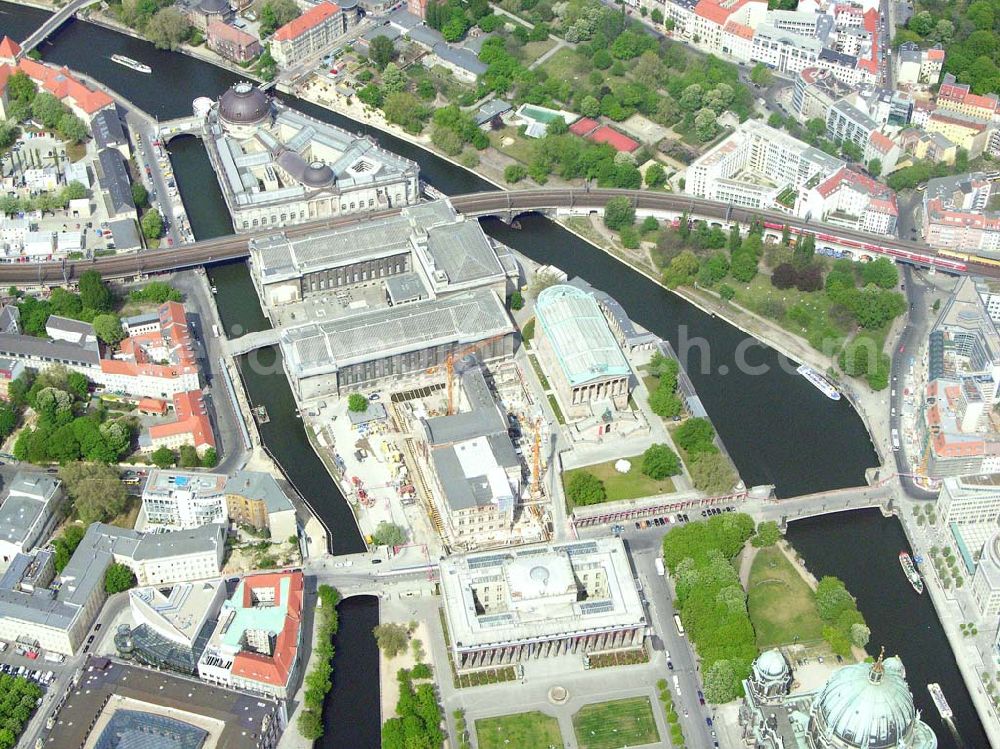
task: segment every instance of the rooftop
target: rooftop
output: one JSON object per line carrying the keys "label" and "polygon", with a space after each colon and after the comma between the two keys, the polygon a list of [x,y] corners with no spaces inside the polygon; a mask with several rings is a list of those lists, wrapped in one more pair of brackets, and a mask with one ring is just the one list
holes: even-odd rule
{"label": "rooftop", "polygon": [[539,325],[550,342],[566,378],[571,386],[580,385],[600,377],[629,375],[631,370],[596,300],[588,293],[573,286],[562,284],[547,288],[539,294],[536,304],[536,313]]}
{"label": "rooftop", "polygon": [[319,2],[301,15],[275,31],[274,40],[278,42],[293,40],[316,27],[328,19],[340,12],[339,6],[330,2]]}
{"label": "rooftop", "polygon": [[295,509],[290,500],[282,490],[273,476],[269,473],[254,471],[238,471],[229,477],[225,486],[225,493],[262,501],[270,513]]}

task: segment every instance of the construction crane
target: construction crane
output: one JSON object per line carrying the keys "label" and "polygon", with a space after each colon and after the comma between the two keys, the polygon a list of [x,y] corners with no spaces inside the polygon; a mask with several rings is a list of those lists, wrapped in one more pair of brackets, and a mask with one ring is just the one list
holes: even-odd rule
{"label": "construction crane", "polygon": [[532,463],[533,475],[531,491],[533,497],[539,497],[541,489],[540,484],[541,462],[540,458],[541,436],[541,426],[542,422],[541,418],[536,417],[533,425],[534,431],[532,451]]}
{"label": "construction crane", "polygon": [[505,337],[507,333],[501,333],[493,336],[465,347],[456,351],[449,352],[445,358],[446,375],[447,397],[447,415],[453,415],[455,411],[454,406],[454,366],[456,359],[459,359],[467,354],[475,352],[485,346]]}

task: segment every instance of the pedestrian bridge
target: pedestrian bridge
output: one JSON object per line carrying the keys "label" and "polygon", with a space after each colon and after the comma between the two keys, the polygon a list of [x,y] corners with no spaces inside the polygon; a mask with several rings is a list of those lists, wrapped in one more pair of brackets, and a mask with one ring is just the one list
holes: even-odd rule
{"label": "pedestrian bridge", "polygon": [[46,20],[40,27],[21,43],[21,51],[18,57],[22,57],[26,55],[57,30],[80,10],[85,7],[95,4],[101,0],[75,0],[61,8]]}
{"label": "pedestrian bridge", "polygon": [[238,338],[226,340],[224,344],[225,349],[229,356],[234,357],[243,355],[257,349],[277,345],[279,341],[280,330],[275,329],[269,329],[267,330],[248,333]]}

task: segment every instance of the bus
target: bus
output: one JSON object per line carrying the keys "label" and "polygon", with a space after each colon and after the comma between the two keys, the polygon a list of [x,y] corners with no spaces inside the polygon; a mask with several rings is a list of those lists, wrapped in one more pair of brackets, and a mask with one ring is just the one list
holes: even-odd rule
{"label": "bus", "polygon": [[898,429],[894,428],[891,431],[891,436],[893,448],[894,451],[898,451],[900,448],[900,440],[899,436]]}
{"label": "bus", "polygon": [[659,576],[664,576],[665,572],[663,561],[659,556],[654,559],[654,563],[656,571]]}
{"label": "bus", "polygon": [[684,628],[682,624],[681,617],[676,612],[673,616],[674,622],[678,633],[681,637],[685,636],[685,632]]}

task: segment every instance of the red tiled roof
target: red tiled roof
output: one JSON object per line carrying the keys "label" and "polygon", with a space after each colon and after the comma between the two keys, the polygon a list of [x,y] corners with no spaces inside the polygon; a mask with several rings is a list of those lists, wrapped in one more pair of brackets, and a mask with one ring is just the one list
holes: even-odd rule
{"label": "red tiled roof", "polygon": [[980,132],[986,128],[987,123],[968,118],[962,117],[944,112],[940,110],[936,110],[930,116],[929,120],[944,122]]}
{"label": "red tiled roof", "polygon": [[29,58],[22,58],[18,63],[18,69],[24,72],[49,92],[58,98],[62,99],[67,97],[73,99],[79,107],[89,114],[93,114],[102,109],[114,104],[113,99],[107,94],[102,91],[91,89],[74,78],[67,67],[58,69],[33,60]]}
{"label": "red tiled roof", "polygon": [[590,139],[598,143],[609,143],[615,150],[623,152],[631,152],[639,149],[639,143],[605,125],[599,128],[588,136]]}
{"label": "red tiled roof", "polygon": [[932,48],[927,51],[927,56],[929,60],[939,61],[943,61],[945,58],[945,50],[937,48]]}
{"label": "red tiled roof", "polygon": [[188,433],[191,437],[191,443],[195,448],[214,447],[216,443],[201,390],[190,391],[178,393],[173,396],[173,402],[176,420],[170,423],[151,426],[148,431],[152,440]]}
{"label": "red tiled roof", "polygon": [[743,3],[738,3],[734,6],[730,8],[722,7],[719,3],[712,0],[699,0],[694,9],[695,14],[713,22],[720,26],[724,26],[732,12]]}
{"label": "red tiled roof", "polygon": [[586,117],[582,117],[569,127],[570,132],[579,136],[585,137],[598,128],[599,124],[596,120]]}
{"label": "red tiled roof", "polygon": [[895,193],[885,185],[861,173],[844,166],[814,189],[825,199],[842,187],[848,186],[856,191],[869,197],[869,207],[880,212],[897,214]]}
{"label": "red tiled roof", "polygon": [[754,37],[754,30],[748,26],[732,21],[728,21],[724,27],[724,31],[733,35],[741,37],[750,40]]}
{"label": "red tiled roof", "polygon": [[339,6],[330,2],[321,2],[295,19],[281,27],[275,32],[274,39],[278,41],[289,41],[314,28],[327,19],[337,14],[340,10]]}
{"label": "red tiled roof", "polygon": [[301,571],[255,575],[244,578],[242,607],[247,608],[253,605],[252,591],[267,587],[274,590],[275,605],[283,605],[280,599],[281,581],[286,578],[290,578],[285,620],[282,630],[277,635],[272,656],[244,651],[237,654],[233,662],[231,673],[236,676],[281,687],[286,686],[297,656],[299,634],[302,623],[302,612],[304,592],[304,577]]}
{"label": "red tiled roof", "polygon": [[0,40],[0,57],[14,59],[19,55],[22,49],[20,45],[8,36],[4,36],[2,40]]}
{"label": "red tiled roof", "polygon": [[139,412],[156,413],[162,415],[167,413],[167,404],[165,400],[154,398],[141,398],[137,405]]}
{"label": "red tiled roof", "polygon": [[209,39],[215,39],[227,41],[234,44],[246,47],[258,42],[257,38],[229,24],[214,19],[208,26],[207,31],[207,35]]}
{"label": "red tiled roof", "polygon": [[871,135],[870,140],[871,144],[880,152],[884,154],[889,152],[895,144],[888,136],[878,131],[874,131]]}

